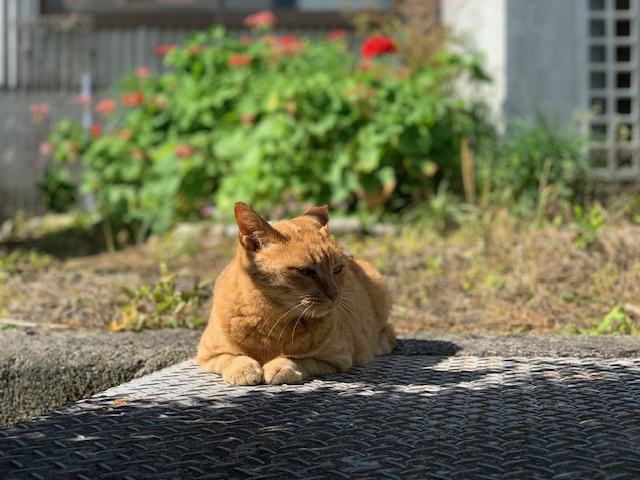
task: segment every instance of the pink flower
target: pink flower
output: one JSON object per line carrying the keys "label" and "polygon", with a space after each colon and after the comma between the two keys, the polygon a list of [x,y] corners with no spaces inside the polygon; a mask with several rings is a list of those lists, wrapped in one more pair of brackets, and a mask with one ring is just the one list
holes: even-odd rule
{"label": "pink flower", "polygon": [[167,98],[163,95],[162,94],[158,94],[151,99],[150,104],[152,105],[159,110],[162,110],[167,106],[168,102]]}
{"label": "pink flower", "polygon": [[244,25],[249,28],[263,29],[267,29],[272,27],[276,24],[277,20],[275,16],[271,11],[267,10],[263,10],[255,13],[246,17],[243,22]]}
{"label": "pink flower", "polygon": [[90,95],[84,94],[80,94],[75,97],[74,101],[75,103],[80,105],[85,106],[91,105],[92,101],[92,96]]}
{"label": "pink flower", "polygon": [[144,98],[143,92],[139,91],[124,93],[121,98],[122,104],[126,106],[135,106],[139,105],[143,102]]}
{"label": "pink flower", "polygon": [[240,115],[240,119],[241,123],[252,125],[255,123],[256,116],[252,113],[244,113]]}
{"label": "pink flower", "polygon": [[116,109],[117,105],[116,101],[110,98],[106,98],[97,103],[94,108],[96,112],[101,115],[108,115],[112,113]]}
{"label": "pink flower", "polygon": [[304,42],[292,35],[286,35],[279,37],[271,35],[263,38],[264,40],[270,44],[273,51],[277,54],[293,55],[301,52],[304,47]]}
{"label": "pink flower", "polygon": [[194,149],[188,145],[184,144],[181,144],[176,146],[174,153],[179,157],[184,158],[189,157],[194,153]]}
{"label": "pink flower", "polygon": [[43,142],[39,147],[39,151],[40,155],[47,156],[51,155],[54,151],[54,145],[49,142]]}
{"label": "pink flower", "polygon": [[142,161],[146,159],[146,155],[144,151],[142,149],[136,148],[132,153],[133,158],[139,161]]}
{"label": "pink flower", "polygon": [[327,41],[331,41],[330,42],[342,40],[346,38],[347,33],[345,29],[338,29],[327,33],[326,37]]}
{"label": "pink flower", "polygon": [[369,58],[397,52],[396,45],[392,38],[379,35],[375,35],[365,40],[362,47],[362,57]]}
{"label": "pink flower", "polygon": [[372,66],[372,60],[370,57],[366,57],[362,59],[362,60],[356,67],[358,71],[366,71],[371,70]]}
{"label": "pink flower", "polygon": [[155,54],[158,56],[164,56],[176,49],[176,45],[172,44],[160,44],[162,45],[158,45],[155,49]]}
{"label": "pink flower", "polygon": [[77,143],[69,140],[64,143],[64,149],[66,153],[70,154],[75,157],[80,151],[80,149]]}
{"label": "pink flower", "polygon": [[145,79],[149,77],[151,73],[151,69],[149,67],[145,66],[138,66],[135,70],[135,75],[140,79]]}
{"label": "pink flower", "polygon": [[49,105],[45,103],[32,103],[29,107],[29,113],[31,114],[32,118],[35,123],[40,123],[43,119],[49,112]]}

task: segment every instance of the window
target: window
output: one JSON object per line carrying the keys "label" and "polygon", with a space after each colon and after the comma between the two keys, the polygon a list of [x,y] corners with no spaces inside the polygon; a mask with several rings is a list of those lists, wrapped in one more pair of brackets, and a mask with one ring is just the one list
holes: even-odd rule
{"label": "window", "polygon": [[638,56],[640,52],[640,40],[637,29],[639,0],[590,0],[588,4],[588,18],[585,27],[588,34],[588,55],[590,66],[586,73],[587,77],[591,114],[588,126],[590,151],[590,161],[595,173],[610,179],[627,179],[640,177],[640,95],[636,87],[640,82],[638,64]]}
{"label": "window", "polygon": [[246,15],[259,10],[270,9],[276,14],[280,25],[289,26],[311,27],[316,26],[342,28],[349,26],[349,20],[341,13],[346,9],[351,11],[370,9],[373,4],[384,10],[391,9],[391,0],[383,0],[373,3],[367,0],[100,0],[41,0],[42,12],[46,14],[67,13],[84,13],[93,15],[98,25],[103,24],[124,25],[145,24],[175,26],[201,26],[221,23],[231,26],[241,26]]}

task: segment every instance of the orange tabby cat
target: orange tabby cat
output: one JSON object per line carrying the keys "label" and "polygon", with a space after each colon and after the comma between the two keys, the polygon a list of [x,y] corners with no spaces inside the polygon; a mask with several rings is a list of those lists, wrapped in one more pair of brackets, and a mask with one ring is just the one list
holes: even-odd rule
{"label": "orange tabby cat", "polygon": [[236,256],[217,279],[214,290],[214,302],[208,325],[201,338],[198,348],[198,361],[204,371],[221,374],[229,384],[243,385],[296,383],[307,377],[346,371],[353,365],[362,365],[372,360],[374,355],[390,354],[396,343],[393,327],[387,323],[390,306],[389,294],[381,276],[370,263],[349,258],[328,231],[328,207],[311,207],[301,216],[271,225],[257,214],[249,205],[239,202],[235,206],[235,215],[239,229],[239,243]]}

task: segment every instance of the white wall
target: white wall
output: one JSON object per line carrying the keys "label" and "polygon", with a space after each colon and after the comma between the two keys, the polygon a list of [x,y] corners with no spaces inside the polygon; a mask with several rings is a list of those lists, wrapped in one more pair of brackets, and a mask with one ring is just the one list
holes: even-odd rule
{"label": "white wall", "polygon": [[561,123],[571,122],[587,111],[587,45],[586,0],[443,0],[443,19],[445,23],[467,38],[470,46],[484,53],[488,72],[493,77],[493,84],[483,92],[494,114],[503,120],[516,117],[526,117],[539,112]]}
{"label": "white wall", "polygon": [[464,92],[471,97],[483,97],[489,106],[494,120],[500,124],[503,117],[503,108],[506,96],[507,69],[506,46],[506,3],[510,0],[442,0],[441,6],[443,23],[452,28],[456,35],[461,37],[465,49],[483,54],[485,61],[485,68],[492,80],[491,85],[484,86],[481,90]]}

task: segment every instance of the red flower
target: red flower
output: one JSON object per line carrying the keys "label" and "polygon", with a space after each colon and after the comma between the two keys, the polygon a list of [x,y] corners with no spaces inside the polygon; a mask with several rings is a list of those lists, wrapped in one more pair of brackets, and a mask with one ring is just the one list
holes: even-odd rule
{"label": "red flower", "polygon": [[242,45],[247,46],[251,45],[252,41],[252,39],[250,36],[246,36],[246,35],[242,37],[241,40]]}
{"label": "red flower", "polygon": [[91,127],[91,135],[94,139],[95,138],[101,135],[102,131],[102,125],[99,123],[94,123]]}
{"label": "red flower", "polygon": [[175,147],[174,153],[179,157],[185,158],[190,156],[194,153],[194,149],[188,145],[184,144],[180,144]]}
{"label": "red flower", "polygon": [[140,79],[145,79],[149,77],[151,73],[151,71],[149,67],[145,66],[138,66],[135,70],[135,75]]}
{"label": "red flower", "polygon": [[326,37],[327,41],[331,41],[330,42],[342,40],[346,38],[347,33],[345,29],[338,29],[327,33]]}
{"label": "red flower", "polygon": [[365,58],[369,58],[386,54],[395,53],[397,49],[396,45],[392,38],[378,35],[375,35],[365,40],[362,47],[362,54]]}
{"label": "red flower", "polygon": [[281,53],[293,55],[298,53],[302,50],[304,46],[303,42],[292,35],[284,35],[280,40],[279,48]]}
{"label": "red flower", "polygon": [[176,49],[176,45],[172,44],[160,44],[162,45],[158,45],[155,49],[155,54],[158,56],[164,56],[166,55],[175,49]]}
{"label": "red flower", "polygon": [[277,21],[276,17],[271,11],[267,10],[263,10],[255,13],[246,17],[243,22],[246,27],[251,28],[269,28],[275,25]]}
{"label": "red flower", "polygon": [[232,54],[229,58],[227,62],[228,66],[233,67],[246,67],[251,65],[253,59],[250,55]]}
{"label": "red flower", "polygon": [[108,115],[116,109],[117,105],[115,100],[108,98],[106,98],[97,103],[94,107],[96,112],[101,115]]}
{"label": "red flower", "polygon": [[135,106],[139,105],[143,102],[144,98],[144,94],[140,91],[135,91],[137,92],[123,93],[121,100],[123,105],[128,106]]}
{"label": "red flower", "polygon": [[358,83],[355,87],[351,87],[347,88],[345,92],[348,97],[354,97],[360,99],[367,97],[371,97],[375,95],[375,90],[371,88],[366,88],[364,84]]}

